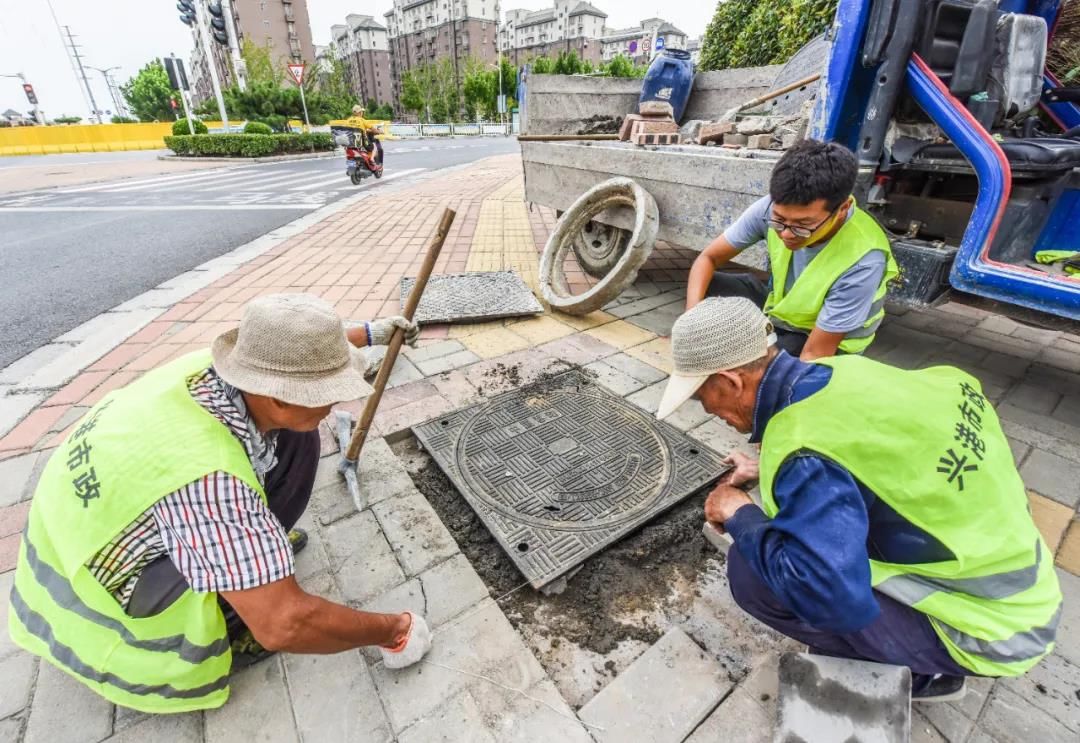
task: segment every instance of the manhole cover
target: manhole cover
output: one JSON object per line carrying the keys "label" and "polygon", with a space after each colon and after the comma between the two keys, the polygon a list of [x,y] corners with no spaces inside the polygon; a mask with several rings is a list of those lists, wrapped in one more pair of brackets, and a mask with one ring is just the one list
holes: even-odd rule
{"label": "manhole cover", "polygon": [[[466,322],[543,313],[543,308],[528,287],[517,274],[511,271],[494,272],[474,272],[458,274],[431,276],[422,298],[415,319],[421,323],[443,323]],[[401,307],[405,306],[408,295],[415,282],[415,278],[405,277],[401,279]]]}
{"label": "manhole cover", "polygon": [[483,521],[535,589],[551,582],[595,553],[718,478],[727,468],[718,454],[646,412],[599,387],[576,370],[413,427],[415,435]]}

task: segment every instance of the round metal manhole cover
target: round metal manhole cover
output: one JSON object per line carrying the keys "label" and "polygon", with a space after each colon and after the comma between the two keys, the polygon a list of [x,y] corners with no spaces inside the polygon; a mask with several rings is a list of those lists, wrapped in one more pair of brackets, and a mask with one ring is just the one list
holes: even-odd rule
{"label": "round metal manhole cover", "polygon": [[715,480],[728,469],[721,456],[670,425],[594,383],[581,371],[571,371],[549,380],[502,395],[415,426],[412,431],[532,585],[537,589],[561,576],[603,548]]}
{"label": "round metal manhole cover", "polygon": [[611,526],[634,518],[661,498],[669,484],[671,452],[643,411],[619,398],[607,395],[594,388],[558,389],[549,392],[501,398],[480,409],[464,428],[457,444],[458,468],[474,495],[502,515],[531,525],[565,529],[593,529]]}

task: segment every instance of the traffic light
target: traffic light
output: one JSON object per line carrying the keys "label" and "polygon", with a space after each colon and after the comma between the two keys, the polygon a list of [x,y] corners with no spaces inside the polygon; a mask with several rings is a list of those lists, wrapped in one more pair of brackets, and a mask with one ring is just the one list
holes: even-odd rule
{"label": "traffic light", "polygon": [[213,37],[219,44],[228,45],[228,39],[223,9],[219,1],[216,3],[208,4],[207,8],[210,15],[210,31]]}
{"label": "traffic light", "polygon": [[27,83],[23,83],[23,88],[29,103],[36,106],[38,103],[34,90],[31,84]]}
{"label": "traffic light", "polygon": [[176,5],[177,10],[181,11],[180,20],[188,26],[193,26],[196,19],[196,13],[194,5],[195,0],[179,0]]}
{"label": "traffic light", "polygon": [[166,72],[172,89],[185,91],[190,89],[182,60],[170,57],[166,57],[163,61]]}

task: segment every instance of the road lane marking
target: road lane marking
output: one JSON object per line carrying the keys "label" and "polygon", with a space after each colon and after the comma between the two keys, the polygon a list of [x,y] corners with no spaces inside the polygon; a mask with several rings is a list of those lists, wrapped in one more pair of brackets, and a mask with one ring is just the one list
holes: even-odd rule
{"label": "road lane marking", "polygon": [[[291,191],[303,191],[330,186],[340,183],[340,188],[333,190],[340,190],[343,188],[354,188],[347,176],[344,174],[320,181],[287,189]],[[373,182],[386,182],[398,178],[424,171],[424,168],[415,168],[392,172],[381,179]],[[372,179],[365,179],[366,182]]]}
{"label": "road lane marking", "polygon": [[158,206],[142,205],[118,206],[40,206],[18,207],[0,207],[0,213],[18,212],[31,213],[47,213],[78,212],[90,213],[97,212],[154,211],[233,211],[256,210],[313,210],[326,205],[322,202],[291,204],[256,204],[244,205],[222,204],[186,205],[162,205]]}
{"label": "road lane marking", "polygon": [[[304,173],[290,172],[281,174],[265,176],[258,174],[249,174],[244,178],[223,184],[212,183],[201,186],[197,189],[202,192],[237,191],[251,190],[256,191],[266,190],[266,186],[273,184],[280,184],[273,187],[282,187],[292,180],[303,180]],[[325,176],[325,172],[319,174]]]}
{"label": "road lane marking", "polygon": [[230,168],[202,169],[174,175],[160,175],[148,178],[134,179],[124,179],[73,188],[58,189],[56,193],[65,194],[70,194],[101,191],[111,189],[130,189],[137,186],[150,185],[158,183],[168,183],[178,181],[213,177],[228,173],[232,173],[238,170],[248,170],[252,166],[244,166],[240,168]]}

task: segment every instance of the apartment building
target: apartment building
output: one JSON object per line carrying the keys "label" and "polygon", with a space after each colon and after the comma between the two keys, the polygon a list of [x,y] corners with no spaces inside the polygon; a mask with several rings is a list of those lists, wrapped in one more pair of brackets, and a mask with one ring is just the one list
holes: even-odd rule
{"label": "apartment building", "polygon": [[642,21],[638,26],[628,28],[607,31],[601,40],[602,50],[602,59],[606,62],[621,54],[640,64],[649,63],[662,49],[686,49],[688,39],[687,34],[661,18],[650,18]]}
{"label": "apartment building", "polygon": [[504,55],[515,65],[523,64],[530,59],[543,56],[556,57],[563,52],[573,52],[582,58],[598,64],[602,58],[602,46],[598,40],[604,36],[607,14],[589,3],[578,0],[556,0],[555,6],[536,11],[518,10],[508,10],[499,33],[499,45]]}
{"label": "apartment building", "polygon": [[494,64],[498,56],[497,32],[498,0],[394,0],[394,7],[384,15],[389,42],[394,101],[400,100],[402,79],[408,70],[449,58],[452,62],[458,80],[468,59],[472,57],[486,63]]}
{"label": "apartment building", "polygon": [[360,100],[366,102],[373,99],[378,103],[393,103],[395,99],[390,53],[390,41],[387,28],[369,15],[349,14],[344,25],[332,26],[333,53],[344,62],[346,80],[355,96]]}
{"label": "apartment building", "polygon": [[[231,6],[239,43],[249,40],[260,46],[270,46],[272,60],[283,67],[288,63],[299,62],[314,63],[316,59],[306,0],[231,0]],[[207,60],[198,37],[200,30],[196,25],[192,31],[195,44],[191,62],[195,101],[200,102],[212,96],[209,74],[209,64],[214,63],[223,86],[228,88],[233,82],[233,73],[228,48],[210,39],[212,60]]]}

